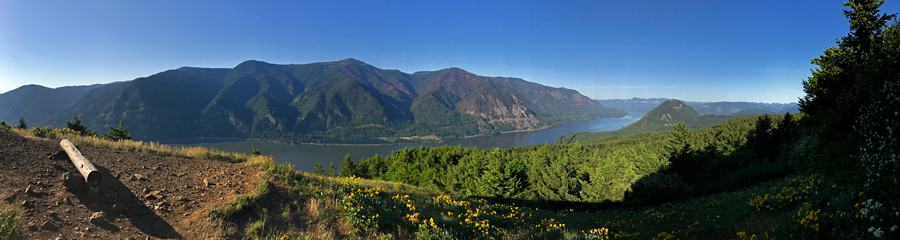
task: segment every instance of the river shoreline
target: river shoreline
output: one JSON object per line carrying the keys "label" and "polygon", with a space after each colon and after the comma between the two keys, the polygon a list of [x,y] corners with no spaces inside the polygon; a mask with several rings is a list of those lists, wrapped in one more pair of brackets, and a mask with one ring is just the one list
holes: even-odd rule
{"label": "river shoreline", "polygon": [[[287,143],[261,138],[223,138],[207,137],[184,139],[165,140],[157,141],[147,141],[150,142],[156,142],[162,144],[189,144],[198,142],[202,142],[206,143],[211,142],[218,142],[241,141],[255,140],[276,143],[296,145],[325,146],[380,146],[403,145],[414,144],[418,143],[427,144],[441,143],[459,139],[466,139],[478,137],[491,136],[503,134],[532,132],[544,130],[560,126],[547,125],[534,129],[527,129],[508,131],[490,134],[484,134],[470,135],[459,138],[423,141],[412,141],[377,143]],[[414,136],[412,137],[405,137],[408,138],[417,138],[420,136]],[[595,119],[585,121],[592,121],[597,119]],[[573,121],[576,122],[583,122],[581,121]]]}

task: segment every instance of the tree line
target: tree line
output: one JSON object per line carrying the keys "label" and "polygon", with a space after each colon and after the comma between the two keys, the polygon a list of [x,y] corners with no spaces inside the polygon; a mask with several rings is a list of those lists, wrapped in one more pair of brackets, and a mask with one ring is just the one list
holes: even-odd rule
{"label": "tree line", "polygon": [[789,148],[797,123],[794,115],[766,115],[729,120],[724,123],[690,132],[683,124],[677,124],[671,132],[647,133],[607,138],[592,142],[568,144],[545,144],[506,149],[483,149],[448,146],[407,148],[393,152],[390,156],[377,156],[361,159],[358,164],[348,156],[340,163],[339,171],[331,170],[331,174],[402,182],[441,191],[455,192],[467,196],[509,200],[586,202],[595,203],[610,201],[640,204],[652,202],[662,196],[690,197],[745,186],[785,175],[792,171],[782,150]]}

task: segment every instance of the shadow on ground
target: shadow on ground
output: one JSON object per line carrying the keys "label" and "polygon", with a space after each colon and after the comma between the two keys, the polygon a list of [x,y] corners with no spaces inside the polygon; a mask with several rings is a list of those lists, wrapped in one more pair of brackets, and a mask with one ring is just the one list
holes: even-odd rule
{"label": "shadow on ground", "polygon": [[126,186],[115,177],[110,174],[109,170],[101,166],[95,165],[95,166],[101,174],[101,181],[97,186],[92,188],[85,186],[68,188],[69,192],[73,193],[78,200],[93,212],[103,212],[107,214],[103,220],[91,222],[97,226],[106,230],[114,232],[120,231],[119,228],[110,223],[110,221],[121,218],[125,218],[135,227],[143,233],[155,238],[173,239],[181,239],[182,237],[172,226],[159,216]]}

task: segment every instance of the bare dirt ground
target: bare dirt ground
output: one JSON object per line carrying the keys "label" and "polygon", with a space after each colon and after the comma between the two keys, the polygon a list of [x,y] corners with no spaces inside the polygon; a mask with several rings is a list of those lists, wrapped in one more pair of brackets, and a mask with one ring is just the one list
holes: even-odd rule
{"label": "bare dirt ground", "polygon": [[[11,202],[21,211],[20,231],[24,239],[81,239],[88,238],[111,239],[204,239],[215,233],[206,220],[209,209],[221,205],[239,195],[252,193],[257,184],[258,170],[250,166],[217,160],[159,156],[151,154],[82,146],[78,147],[84,157],[91,161],[102,174],[102,179],[97,187],[68,187],[63,184],[62,175],[67,172],[74,173],[76,177],[81,177],[73,165],[55,140],[22,137],[13,133],[0,131],[0,200]],[[97,216],[99,211],[105,215],[92,220],[92,215]]]}

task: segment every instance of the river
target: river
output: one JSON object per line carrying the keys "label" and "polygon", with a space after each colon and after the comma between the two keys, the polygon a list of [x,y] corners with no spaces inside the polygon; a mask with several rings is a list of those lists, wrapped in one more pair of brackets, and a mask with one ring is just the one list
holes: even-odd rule
{"label": "river", "polygon": [[233,141],[172,143],[166,143],[175,146],[199,146],[218,149],[231,152],[248,152],[253,148],[258,149],[262,154],[273,156],[276,161],[293,164],[295,169],[312,172],[315,162],[321,162],[325,169],[332,161],[337,168],[345,155],[350,154],[353,160],[371,157],[377,154],[383,156],[389,155],[394,151],[409,147],[445,145],[467,147],[476,147],[480,149],[499,148],[506,148],[548,143],[553,143],[557,137],[570,133],[581,132],[611,131],[616,130],[636,121],[642,117],[645,112],[629,112],[628,116],[599,118],[589,121],[572,122],[561,124],[561,126],[536,131],[508,133],[451,140],[438,143],[421,143],[353,146],[341,145],[284,144],[255,139]]}

